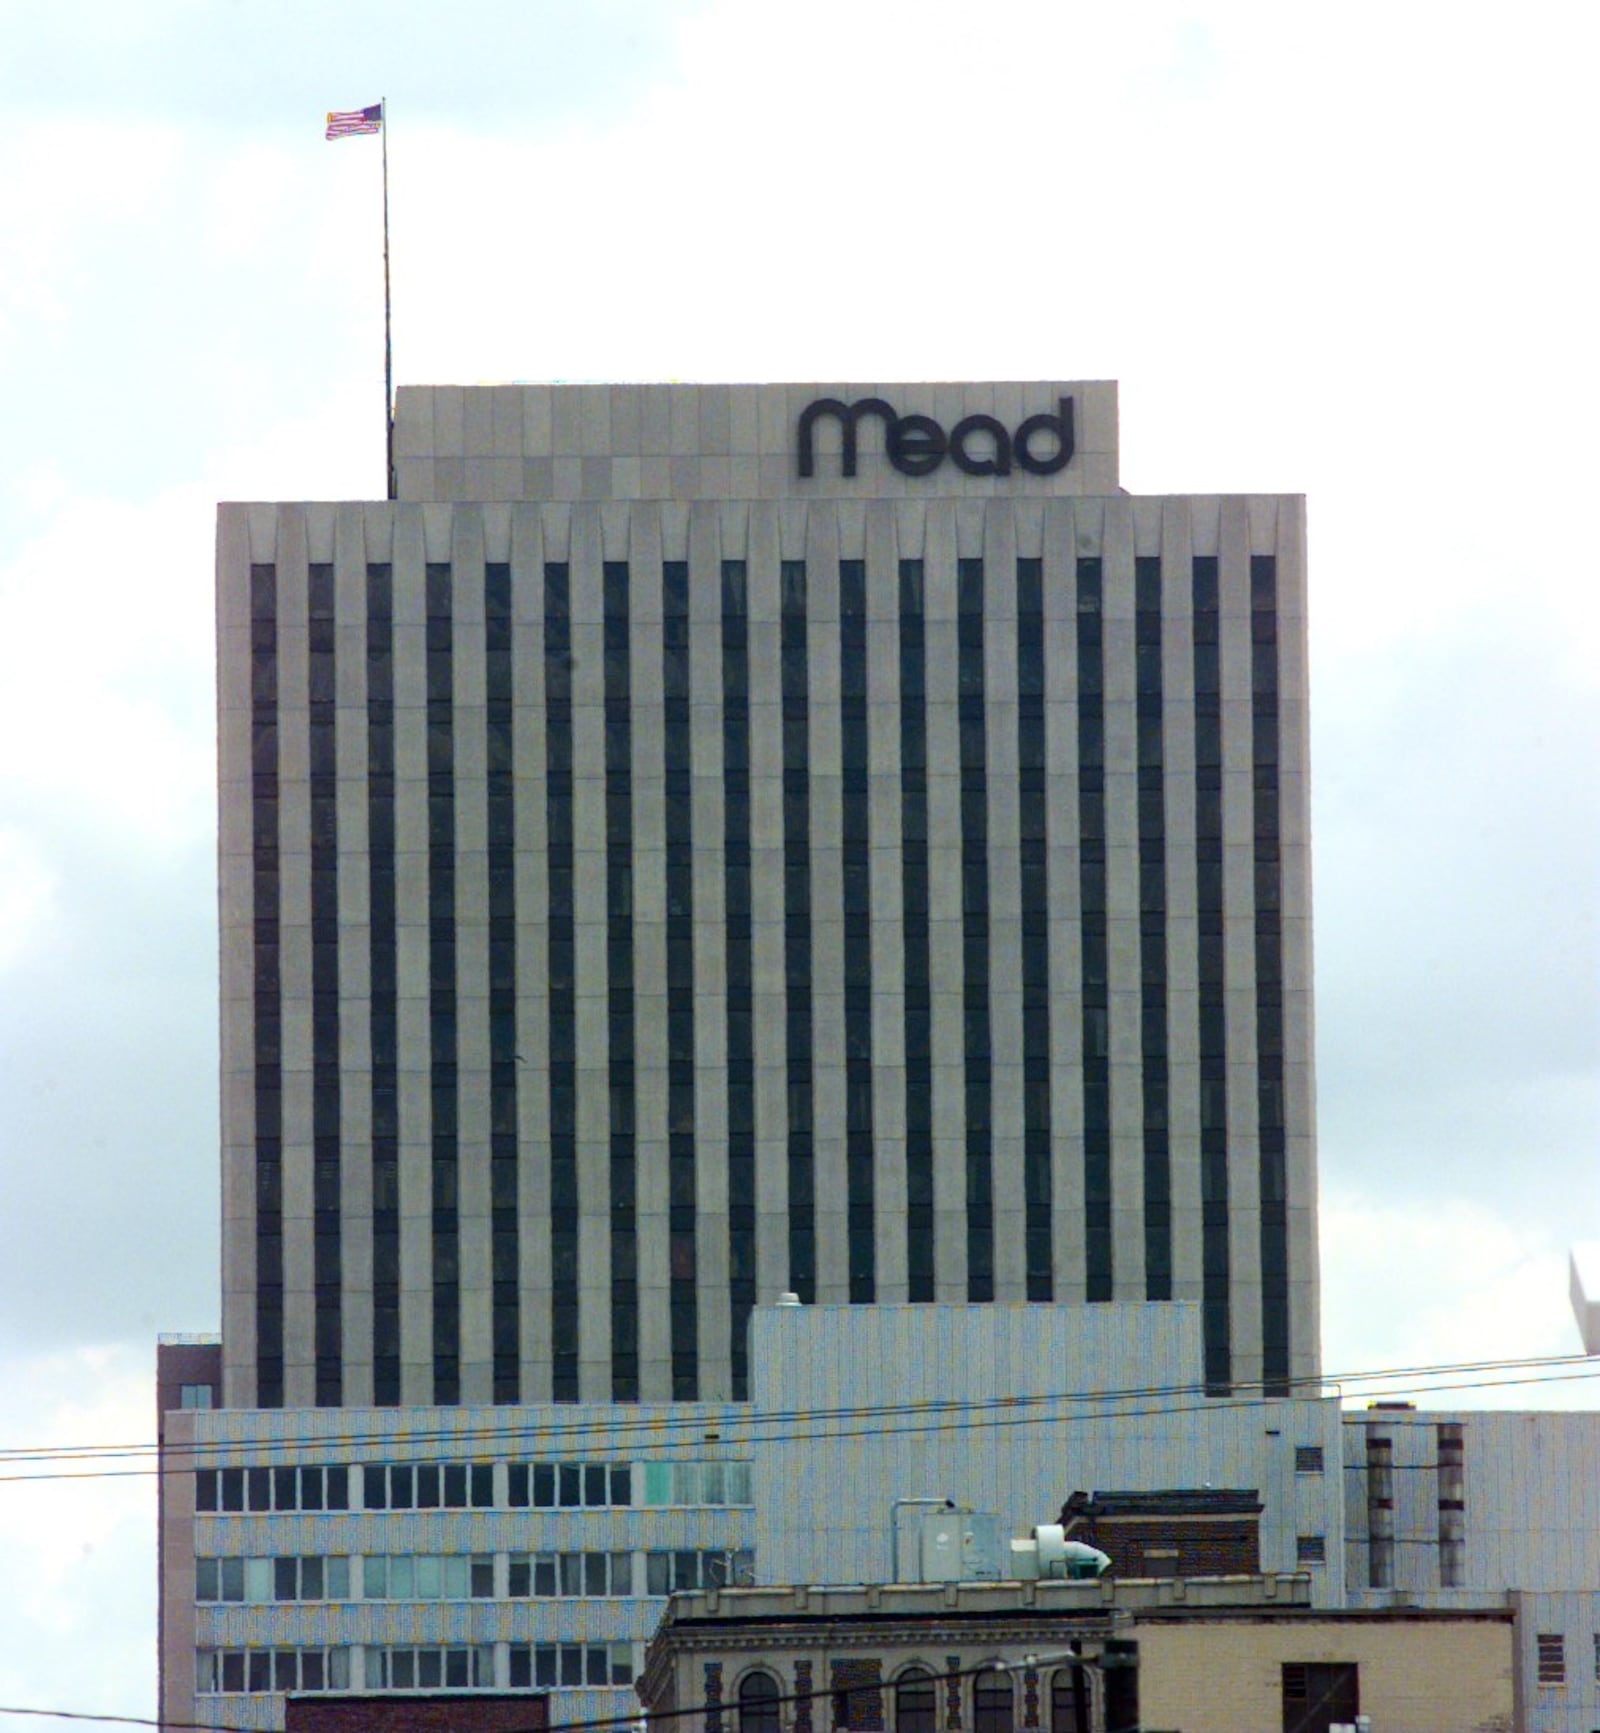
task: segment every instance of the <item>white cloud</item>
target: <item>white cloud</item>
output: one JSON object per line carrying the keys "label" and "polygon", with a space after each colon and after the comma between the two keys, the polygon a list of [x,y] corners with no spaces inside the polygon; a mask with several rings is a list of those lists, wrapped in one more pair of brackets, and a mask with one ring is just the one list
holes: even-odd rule
{"label": "white cloud", "polygon": [[[1543,1230],[1510,1227],[1491,1207],[1445,1196],[1430,1204],[1401,1203],[1325,1185],[1321,1213],[1324,1367],[1329,1376],[1388,1367],[1425,1367],[1582,1353],[1568,1299],[1568,1249],[1558,1224]],[[1415,1397],[1420,1406],[1473,1408],[1592,1408],[1600,1405],[1600,1379],[1532,1369],[1486,1373],[1481,1387],[1467,1387],[1468,1374],[1450,1379],[1463,1386],[1455,1396],[1374,1383],[1371,1394]],[[1367,1388],[1353,1381],[1345,1389],[1350,1397]]]}
{"label": "white cloud", "polygon": [[0,781],[10,804],[40,799],[109,818],[128,841],[164,846],[188,839],[211,823],[214,756],[210,740],[212,657],[210,622],[211,501],[192,485],[144,503],[77,496],[61,500],[35,538],[16,550],[0,573],[0,608],[7,625],[0,642]]}
{"label": "white cloud", "polygon": [[[0,1484],[0,1605],[6,1606],[6,1639],[0,1646],[0,1702],[22,1706],[152,1714],[155,1692],[154,1548],[156,1485],[152,1474]],[[153,1441],[154,1379],[148,1351],[106,1347],[11,1359],[0,1371],[0,1431],[11,1448]],[[7,1733],[37,1732],[37,1723],[0,1716]],[[46,1467],[7,1466],[4,1475],[40,1473]],[[93,1467],[130,1468],[139,1463],[111,1461]]]}
{"label": "white cloud", "polygon": [[4,971],[37,936],[52,914],[57,883],[48,865],[40,857],[32,839],[20,829],[0,829],[0,972]]}

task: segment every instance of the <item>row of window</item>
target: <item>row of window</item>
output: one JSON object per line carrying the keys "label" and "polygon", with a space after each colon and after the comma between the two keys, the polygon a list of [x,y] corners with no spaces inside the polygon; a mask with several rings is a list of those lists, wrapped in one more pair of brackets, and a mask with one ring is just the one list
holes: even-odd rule
{"label": "row of window", "polygon": [[201,1513],[523,1508],[611,1508],[636,1506],[745,1506],[752,1502],[749,1462],[506,1463],[503,1495],[496,1487],[496,1463],[433,1463],[214,1468],[196,1470],[196,1507]]}
{"label": "row of window", "polygon": [[415,1554],[197,1558],[195,1600],[202,1604],[257,1604],[359,1600],[420,1601],[512,1598],[602,1598],[650,1596],[752,1583],[755,1557],[749,1549],[649,1550],[643,1556],[643,1587],[633,1551],[569,1551],[426,1555]]}
{"label": "row of window", "polygon": [[[1565,1634],[1559,1633],[1537,1633],[1536,1638],[1536,1675],[1538,1685],[1546,1687],[1559,1687],[1568,1684],[1568,1675]],[[1592,1634],[1593,1647],[1592,1654],[1593,1680],[1600,1684],[1600,1631]]]}
{"label": "row of window", "polygon": [[[942,1723],[941,1700],[952,1690],[969,1697],[971,1722],[957,1722],[952,1711],[951,1724],[970,1725],[974,1733],[1014,1733],[1016,1722],[1016,1688],[1009,1672],[998,1670],[977,1672],[965,1689],[920,1667],[910,1667],[885,1686],[834,1690],[831,1694],[831,1715],[814,1707],[813,1723],[835,1729],[882,1729],[891,1723],[895,1733],[937,1733]],[[1090,1689],[1084,1668],[1061,1667],[1041,1678],[1038,1688],[1042,1702],[1049,1705],[1048,1733],[1088,1733],[1090,1726]],[[780,1733],[785,1721],[782,1689],[773,1674],[758,1670],[745,1675],[737,1686],[735,1719],[737,1733]],[[1110,1725],[1121,1725],[1132,1704],[1111,1680],[1134,1678],[1129,1672],[1107,1674],[1108,1690],[1116,1700],[1106,1706]],[[892,1724],[885,1711],[892,1708]]]}
{"label": "row of window", "polygon": [[196,1691],[202,1694],[251,1694],[363,1690],[476,1689],[631,1684],[634,1670],[630,1643],[574,1644],[509,1644],[503,1681],[498,1675],[495,1645],[326,1647],[306,1648],[201,1649],[196,1652]]}

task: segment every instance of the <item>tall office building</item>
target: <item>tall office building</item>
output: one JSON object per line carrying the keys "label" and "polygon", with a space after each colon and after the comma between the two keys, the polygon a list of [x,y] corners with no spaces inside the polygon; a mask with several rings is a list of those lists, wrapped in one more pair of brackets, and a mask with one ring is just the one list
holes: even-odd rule
{"label": "tall office building", "polygon": [[[1302,503],[1290,497],[1130,497],[1119,490],[1113,385],[499,387],[402,389],[394,435],[398,499],[371,503],[223,506],[219,523],[224,1337],[162,1346],[161,1716],[273,1729],[296,1692],[548,1691],[552,1721],[631,1713],[630,1684],[668,1592],[763,1576],[760,1447],[806,1448],[772,1413],[789,1372],[748,1362],[750,1308],[791,1290],[807,1303],[1191,1301],[1210,1387],[1283,1391],[1317,1369]],[[1004,1335],[1018,1354],[1064,1321],[1021,1311]],[[873,1367],[839,1368],[839,1401],[873,1400]],[[995,1481],[977,1437],[968,1478]]]}
{"label": "tall office building", "polygon": [[1211,1385],[1286,1387],[1317,1369],[1303,512],[1296,497],[1129,497],[1118,488],[1115,387],[1087,384],[411,388],[398,394],[395,502],[222,507],[219,529],[224,1197],[224,1402],[230,1409],[741,1399],[749,1389],[745,1326],[754,1300],[792,1289],[804,1302],[1198,1300]]}

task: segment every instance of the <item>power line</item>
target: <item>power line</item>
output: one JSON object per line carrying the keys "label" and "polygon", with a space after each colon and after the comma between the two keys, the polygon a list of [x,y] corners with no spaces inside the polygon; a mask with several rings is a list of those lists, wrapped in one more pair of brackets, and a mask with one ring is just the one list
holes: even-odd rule
{"label": "power line", "polygon": [[[758,1423],[709,1415],[651,1415],[606,1421],[607,1438],[642,1432],[654,1436],[663,1432],[696,1431],[715,1425],[867,1418],[878,1415],[921,1414],[1069,1402],[1089,1402],[1208,1394],[1208,1387],[1202,1380],[1176,1383],[1117,1387],[1095,1391],[1057,1391],[1018,1396],[971,1398],[925,1398],[892,1403],[761,1411]],[[1303,1381],[1306,1387],[1269,1400],[1321,1400],[1327,1394],[1321,1386],[1443,1376],[1457,1373],[1588,1364],[1591,1357],[1581,1354],[1517,1357],[1345,1372]],[[565,1436],[593,1437],[596,1427],[592,1419],[566,1423],[518,1424],[490,1427],[411,1429],[405,1434],[415,1442],[454,1442],[511,1437],[559,1438]],[[70,1446],[0,1447],[0,1461],[34,1456],[55,1458],[76,1454],[103,1456],[150,1454],[159,1447],[153,1442]],[[272,1441],[280,1446],[313,1447],[327,1442],[347,1446],[391,1441],[395,1432],[327,1434],[307,1433],[284,1435]],[[215,1440],[181,1446],[192,1453],[237,1449],[237,1441]],[[1266,1394],[1266,1380],[1232,1383],[1229,1396]],[[195,1413],[228,1412],[221,1410],[190,1410]],[[1229,1397],[1207,1397],[1222,1402]]]}
{"label": "power line", "polygon": [[[706,1702],[646,1712],[642,1708],[618,1715],[507,1729],[502,1733],[600,1733],[603,1729],[636,1727],[643,1719],[652,1722],[718,1714],[731,1720],[738,1716],[738,1702]],[[0,1714],[166,1729],[166,1733],[262,1733],[258,1727],[216,1721],[198,1722],[48,1708],[0,1705]],[[1045,1654],[1025,1654],[1008,1663],[990,1659],[971,1667],[920,1672],[917,1682],[937,1685],[993,1672],[1016,1673],[1029,1668],[1064,1666],[1101,1667],[1099,1658],[1062,1651]],[[760,1699],[762,1707],[816,1701],[844,1694],[854,1697],[895,1691],[900,1680],[885,1680],[875,1685],[825,1686],[802,1692],[782,1692]],[[530,1692],[530,1700],[541,1695],[540,1687]]]}
{"label": "power line", "polygon": [[[859,1438],[919,1437],[1037,1425],[1067,1425],[1112,1419],[1151,1420],[1187,1413],[1274,1407],[1284,1398],[1263,1396],[1125,1407],[1107,1405],[1122,1402],[1156,1404],[1167,1393],[1196,1393],[1201,1385],[1176,1385],[1098,1394],[1068,1392],[1028,1397],[901,1405],[897,1407],[789,1411],[724,1422],[735,1436],[713,1441],[736,1446],[825,1442]],[[512,1426],[433,1433],[406,1433],[218,1441],[198,1450],[179,1445],[185,1452],[213,1457],[259,1447],[344,1450],[361,1443],[386,1445],[381,1462],[393,1461],[397,1450],[429,1442],[465,1444],[514,1440],[524,1445],[538,1445],[545,1429]],[[1419,1382],[1406,1387],[1414,1395],[1515,1387],[1600,1377],[1600,1362],[1581,1356],[1553,1356],[1518,1360],[1454,1364],[1392,1372],[1346,1375],[1345,1381],[1407,1376],[1439,1378],[1479,1369],[1579,1366],[1582,1370],[1538,1372],[1527,1378],[1477,1378],[1445,1384]],[[111,1469],[67,1469],[53,1472],[0,1475],[0,1483],[152,1477],[163,1474],[188,1474],[206,1466],[204,1461],[177,1466]],[[816,1418],[903,1414],[923,1415],[952,1411],[977,1417],[920,1424],[872,1425],[813,1431],[771,1429]],[[95,1461],[136,1453],[123,1446],[108,1452],[88,1445],[53,1450],[12,1451],[9,1463]],[[1052,1405],[1097,1404],[1080,1412],[1014,1412]],[[682,1441],[651,1440],[656,1448],[680,1450],[708,1442],[702,1438]],[[575,1431],[593,1442],[593,1425],[558,1429],[563,1435]],[[604,1463],[616,1457],[616,1447],[584,1459]],[[685,1423],[704,1430],[704,1418]],[[154,1447],[137,1447],[139,1455],[149,1455]]]}
{"label": "power line", "polygon": [[[1065,1391],[1006,1397],[918,1399],[895,1403],[762,1411],[759,1417],[665,1414],[606,1420],[604,1427],[608,1440],[642,1432],[654,1439],[663,1433],[697,1432],[719,1425],[735,1426],[979,1410],[1001,1407],[1206,1395],[1212,1403],[1267,1393],[1267,1380],[1233,1382],[1228,1397],[1211,1397],[1204,1381],[1120,1387],[1096,1391]],[[401,1433],[287,1434],[273,1440],[280,1447],[312,1448],[325,1443],[346,1447],[392,1442],[401,1435],[415,1443],[493,1441],[505,1438],[558,1439],[569,1436],[592,1439],[597,1429],[592,1418],[564,1423],[514,1424],[489,1427],[409,1429]],[[1434,1377],[1470,1372],[1591,1364],[1589,1355],[1569,1354],[1517,1357],[1327,1374],[1291,1387],[1288,1396],[1273,1394],[1267,1400],[1322,1400],[1329,1394],[1323,1386]],[[159,1446],[153,1442],[94,1445],[0,1447],[0,1460],[63,1459],[76,1454],[102,1458],[153,1454]],[[213,1440],[180,1446],[193,1455],[237,1450],[240,1441]],[[198,1414],[227,1410],[190,1410]]]}

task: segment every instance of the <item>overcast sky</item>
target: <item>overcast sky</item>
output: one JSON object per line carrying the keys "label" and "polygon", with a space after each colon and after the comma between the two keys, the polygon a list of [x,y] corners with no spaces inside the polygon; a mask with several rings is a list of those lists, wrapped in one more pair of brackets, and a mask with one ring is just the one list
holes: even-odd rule
{"label": "overcast sky", "polygon": [[[215,1328],[218,1314],[211,536],[218,498],[341,498],[382,492],[379,141],[323,142],[323,111],[388,98],[397,380],[1119,378],[1124,485],[1133,491],[1293,491],[1309,495],[1325,1367],[1331,1371],[1573,1351],[1565,1247],[1600,1232],[1597,884],[1600,625],[1593,85],[1600,17],[1593,5],[1329,7],[722,0],[334,0],[0,0],[0,1321],[0,1445],[152,1439],[155,1331]],[[150,1713],[154,1702],[153,1492],[147,1479],[0,1487],[0,1703]],[[1595,1382],[1478,1392],[1470,1404],[1596,1405]]]}

